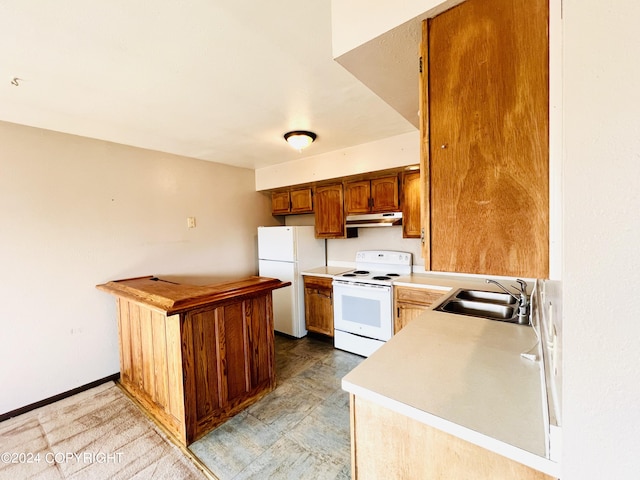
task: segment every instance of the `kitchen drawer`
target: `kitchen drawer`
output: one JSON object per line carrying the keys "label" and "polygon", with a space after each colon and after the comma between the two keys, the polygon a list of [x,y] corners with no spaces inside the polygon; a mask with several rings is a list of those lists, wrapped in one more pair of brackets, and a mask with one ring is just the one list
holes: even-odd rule
{"label": "kitchen drawer", "polygon": [[427,306],[431,306],[435,302],[440,300],[443,295],[447,295],[448,292],[440,290],[433,290],[425,288],[395,287],[394,286],[396,294],[396,301],[399,302],[409,303]]}
{"label": "kitchen drawer", "polygon": [[332,283],[333,279],[331,277],[327,277],[311,276],[306,275],[302,278],[304,278],[304,284],[305,288],[332,289]]}

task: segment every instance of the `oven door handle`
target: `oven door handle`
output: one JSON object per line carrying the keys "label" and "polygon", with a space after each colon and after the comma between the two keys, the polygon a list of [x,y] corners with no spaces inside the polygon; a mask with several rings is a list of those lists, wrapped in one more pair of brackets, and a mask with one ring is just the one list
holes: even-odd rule
{"label": "oven door handle", "polygon": [[349,288],[368,289],[375,288],[384,290],[388,291],[392,290],[390,285],[382,285],[358,282],[337,280],[334,279],[332,283],[334,287],[343,288]]}

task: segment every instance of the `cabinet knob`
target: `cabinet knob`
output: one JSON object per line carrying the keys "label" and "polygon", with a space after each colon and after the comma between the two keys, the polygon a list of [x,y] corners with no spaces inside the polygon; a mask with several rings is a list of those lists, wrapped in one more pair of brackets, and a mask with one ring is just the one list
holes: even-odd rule
{"label": "cabinet knob", "polygon": [[441,149],[446,149],[448,145],[446,144],[442,144],[441,147]]}

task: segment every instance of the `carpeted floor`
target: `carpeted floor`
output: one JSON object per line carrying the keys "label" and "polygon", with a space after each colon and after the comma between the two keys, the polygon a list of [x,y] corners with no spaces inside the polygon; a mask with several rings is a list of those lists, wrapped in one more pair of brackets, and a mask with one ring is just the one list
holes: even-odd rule
{"label": "carpeted floor", "polygon": [[100,386],[0,423],[0,480],[52,479],[89,479],[93,480],[110,479],[206,479],[207,477],[185,453],[167,439],[164,433],[138,409],[136,405],[111,381]]}

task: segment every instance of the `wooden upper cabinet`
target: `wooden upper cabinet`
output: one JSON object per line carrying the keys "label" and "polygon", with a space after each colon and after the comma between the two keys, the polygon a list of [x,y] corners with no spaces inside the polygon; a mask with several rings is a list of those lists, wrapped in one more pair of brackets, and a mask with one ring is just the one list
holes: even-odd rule
{"label": "wooden upper cabinet", "polygon": [[346,234],[346,229],[344,211],[343,187],[342,184],[334,184],[315,187],[315,234],[316,238],[344,238]]}
{"label": "wooden upper cabinet", "polygon": [[370,212],[371,194],[371,184],[369,180],[362,180],[364,181],[346,182],[345,185],[345,210],[347,214],[368,213]]}
{"label": "wooden upper cabinet", "polygon": [[290,195],[288,191],[282,192],[272,192],[271,196],[272,198],[272,215],[281,215],[290,213]]}
{"label": "wooden upper cabinet", "polygon": [[313,196],[311,188],[305,188],[303,189],[291,190],[290,194],[291,200],[291,208],[290,210],[292,214],[303,213],[313,213]]}
{"label": "wooden upper cabinet", "polygon": [[272,192],[272,215],[285,215],[290,214],[313,213],[313,200],[312,189],[310,188],[295,189],[284,191]]}
{"label": "wooden upper cabinet", "polygon": [[549,182],[548,0],[468,0],[431,19],[426,29],[427,73],[422,76],[422,95],[428,99],[428,107],[420,110],[429,117],[421,122],[423,143],[428,138],[428,151],[423,147],[423,171],[430,173],[429,190],[423,194],[430,203],[430,219],[423,219],[425,229],[430,228],[430,269],[440,271],[547,278],[549,270]]}
{"label": "wooden upper cabinet", "polygon": [[403,238],[420,238],[421,234],[421,214],[420,191],[421,179],[419,171],[408,172],[403,174],[402,187],[402,194],[403,232]]}
{"label": "wooden upper cabinet", "polygon": [[399,207],[399,199],[398,176],[394,174],[394,176],[379,178],[371,180],[371,184],[372,212],[398,211]]}
{"label": "wooden upper cabinet", "polygon": [[391,212],[399,210],[399,200],[398,175],[392,175],[368,180],[345,182],[345,208],[346,214],[372,213],[383,212]]}

